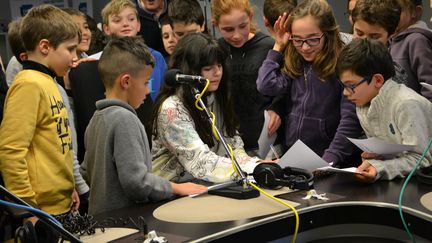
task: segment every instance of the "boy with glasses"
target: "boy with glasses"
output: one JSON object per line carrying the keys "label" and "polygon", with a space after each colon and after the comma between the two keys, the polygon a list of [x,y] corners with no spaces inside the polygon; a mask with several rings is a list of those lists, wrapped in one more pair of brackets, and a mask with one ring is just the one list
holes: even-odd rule
{"label": "boy with glasses", "polygon": [[[402,153],[391,159],[385,159],[375,154],[362,154],[363,162],[356,170],[360,173],[355,177],[361,182],[373,182],[379,179],[390,180],[399,177],[405,177],[411,170],[422,155],[423,151],[427,145],[428,139],[432,137],[432,103],[409,88],[392,80],[395,71],[391,57],[386,47],[381,43],[375,40],[363,39],[357,39],[345,47],[340,54],[336,70],[344,88],[344,95],[351,101],[356,104],[356,112],[362,127],[368,137],[376,137],[389,143],[398,144],[415,145],[414,150]],[[431,154],[429,150],[421,164],[422,167],[430,165],[432,160]]]}

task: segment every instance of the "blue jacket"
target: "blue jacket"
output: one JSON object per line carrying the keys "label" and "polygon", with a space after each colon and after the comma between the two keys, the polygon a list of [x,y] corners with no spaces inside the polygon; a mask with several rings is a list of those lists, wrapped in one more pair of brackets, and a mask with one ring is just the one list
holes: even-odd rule
{"label": "blue jacket", "polygon": [[274,96],[282,94],[287,94],[287,104],[285,110],[285,132],[286,146],[291,147],[299,138],[316,153],[321,156],[328,162],[333,162],[337,164],[341,162],[354,151],[354,147],[345,137],[352,137],[357,138],[362,134],[362,130],[355,112],[355,104],[346,99],[343,95],[343,87],[338,81],[335,75],[329,80],[324,81],[320,80],[312,68],[310,63],[306,63],[304,68],[305,72],[302,76],[292,79],[280,71],[283,55],[279,52],[270,49],[266,59],[260,69],[257,81],[257,88],[262,94]]}
{"label": "blue jacket", "polygon": [[164,58],[161,53],[151,48],[149,48],[151,53],[155,59],[155,65],[151,76],[149,85],[150,89],[150,95],[153,101],[155,101],[158,94],[164,82],[164,76],[167,69],[167,65]]}

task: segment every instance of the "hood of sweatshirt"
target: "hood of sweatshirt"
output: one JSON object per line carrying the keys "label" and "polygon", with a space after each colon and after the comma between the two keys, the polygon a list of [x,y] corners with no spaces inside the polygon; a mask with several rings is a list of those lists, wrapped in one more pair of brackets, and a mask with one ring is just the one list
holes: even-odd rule
{"label": "hood of sweatshirt", "polygon": [[409,27],[405,30],[401,32],[394,37],[393,36],[392,42],[395,43],[402,41],[408,36],[413,33],[419,33],[423,35],[429,39],[432,43],[432,31],[428,28],[427,24],[423,21],[419,21]]}

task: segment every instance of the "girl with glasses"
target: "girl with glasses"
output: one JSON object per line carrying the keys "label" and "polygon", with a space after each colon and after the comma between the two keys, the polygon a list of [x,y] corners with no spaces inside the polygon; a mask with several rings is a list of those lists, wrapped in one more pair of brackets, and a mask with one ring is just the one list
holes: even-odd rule
{"label": "girl with glasses", "polygon": [[356,165],[341,162],[355,162],[347,158],[354,152],[354,148],[345,137],[359,137],[362,131],[355,113],[355,105],[342,96],[343,88],[335,74],[335,69],[339,53],[343,46],[339,31],[331,8],[325,0],[305,0],[294,9],[289,16],[285,14],[279,18],[275,24],[276,40],[274,47],[269,51],[266,59],[260,69],[257,81],[258,90],[264,95],[275,96],[282,94],[286,94],[287,105],[285,111],[285,138],[286,146],[291,147],[299,138],[316,153],[327,161],[343,167]]}

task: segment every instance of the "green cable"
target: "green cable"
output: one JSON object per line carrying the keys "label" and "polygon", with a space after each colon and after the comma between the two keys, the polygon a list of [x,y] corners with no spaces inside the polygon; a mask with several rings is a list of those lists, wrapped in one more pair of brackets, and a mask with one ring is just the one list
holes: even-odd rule
{"label": "green cable", "polygon": [[429,141],[428,145],[424,151],[421,157],[416,163],[414,167],[407,177],[403,185],[399,196],[399,200],[398,204],[400,216],[405,230],[413,243],[416,243],[416,241],[414,237],[410,231],[405,221],[405,219],[403,213],[402,204],[403,194],[409,181],[417,169],[423,159],[425,158],[426,154],[431,146],[432,142],[432,137]]}

